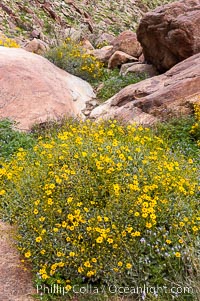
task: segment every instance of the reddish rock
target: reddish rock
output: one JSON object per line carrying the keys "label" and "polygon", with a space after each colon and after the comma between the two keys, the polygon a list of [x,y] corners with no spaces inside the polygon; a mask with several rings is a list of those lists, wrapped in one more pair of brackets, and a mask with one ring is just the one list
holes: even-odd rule
{"label": "reddish rock", "polygon": [[114,35],[106,33],[103,33],[99,35],[95,40],[95,46],[98,47],[100,45],[104,46],[103,45],[107,46],[105,45],[110,45],[113,41],[115,37]]}
{"label": "reddish rock", "polygon": [[41,32],[39,30],[35,29],[30,33],[32,34],[30,34],[32,38],[40,38],[40,34]]}
{"label": "reddish rock", "polygon": [[86,39],[83,39],[81,42],[81,46],[85,49],[91,51],[89,50],[94,50],[94,48],[90,41]]}
{"label": "reddish rock", "polygon": [[18,122],[19,122],[18,128],[25,130],[28,130],[34,123],[42,123],[49,119],[56,119],[65,116],[83,116],[81,112],[86,106],[86,102],[95,97],[92,88],[87,82],[64,71],[55,66],[46,59],[41,56],[28,52],[22,49],[0,47],[0,106],[0,119],[5,118],[9,118]]}
{"label": "reddish rock", "polygon": [[133,62],[138,61],[138,59],[128,54],[121,51],[116,51],[110,58],[108,62],[108,67],[109,69],[113,69],[119,66],[120,66],[125,63],[129,62]]}
{"label": "reddish rock", "polygon": [[156,76],[128,86],[123,89],[118,93],[104,103],[93,110],[92,111],[90,117],[97,119],[107,119],[112,118],[123,119],[129,122],[134,122],[146,124],[151,124],[159,120],[165,119],[169,117],[191,113],[190,103],[200,103],[200,53],[199,53],[179,63],[164,74]]}
{"label": "reddish rock", "polygon": [[113,45],[113,50],[116,51],[121,51],[126,53],[132,56],[137,58],[141,55],[142,51],[142,50],[141,46],[137,39],[137,37],[135,33],[129,30],[122,32],[119,36],[115,38],[111,44]]}
{"label": "reddish rock", "polygon": [[143,52],[138,59],[140,61],[138,62],[145,63],[145,58]]}
{"label": "reddish rock", "polygon": [[154,64],[159,71],[163,72],[169,69],[176,64],[185,59],[195,54],[200,52],[200,0],[181,0],[183,1],[176,2],[159,7],[145,15],[140,22],[137,32],[137,37],[143,48],[144,55],[147,62]]}
{"label": "reddish rock", "polygon": [[127,68],[124,67],[125,70],[123,70],[123,67],[120,71],[120,73],[124,75],[124,76],[128,74],[128,73],[145,74],[149,77],[151,77],[157,75],[158,75],[158,73],[154,66],[149,64],[135,63],[132,64],[132,65]]}
{"label": "reddish rock", "polygon": [[27,51],[32,52],[36,54],[44,54],[48,49],[49,51],[49,46],[43,41],[39,39],[34,38],[34,39],[29,41],[25,44],[23,48]]}
{"label": "reddish rock", "polygon": [[94,56],[99,60],[104,63],[108,62],[109,59],[113,53],[113,46],[105,46],[100,49],[96,49],[90,52],[90,53]]}

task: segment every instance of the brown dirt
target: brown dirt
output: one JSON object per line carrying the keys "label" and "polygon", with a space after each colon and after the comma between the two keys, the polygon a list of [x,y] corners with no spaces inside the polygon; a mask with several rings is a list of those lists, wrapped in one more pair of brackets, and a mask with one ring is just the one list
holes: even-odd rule
{"label": "brown dirt", "polygon": [[37,293],[33,287],[32,276],[30,270],[21,262],[21,258],[17,249],[14,243],[14,238],[15,228],[6,223],[0,221],[0,301],[32,301],[36,300],[31,295]]}

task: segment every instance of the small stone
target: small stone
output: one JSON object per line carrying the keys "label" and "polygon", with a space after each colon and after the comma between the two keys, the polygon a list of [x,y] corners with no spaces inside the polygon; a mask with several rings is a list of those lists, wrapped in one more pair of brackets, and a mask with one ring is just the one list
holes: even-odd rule
{"label": "small stone", "polygon": [[123,75],[125,76],[129,73],[135,73],[139,74],[140,73],[144,73],[148,75],[150,77],[157,75],[158,75],[158,73],[156,69],[153,65],[147,64],[135,63],[137,64],[135,64],[131,66],[125,71]]}
{"label": "small stone", "polygon": [[96,49],[90,52],[91,54],[92,55],[96,57],[96,58],[102,62],[106,63],[112,55],[113,53],[113,46],[105,46],[100,49]]}
{"label": "small stone", "polygon": [[36,29],[31,32],[31,37],[34,38],[38,38],[39,40],[40,36],[40,31],[39,31]]}
{"label": "small stone", "polygon": [[42,54],[46,52],[48,49],[49,51],[49,46],[43,41],[39,39],[34,38],[33,40],[27,42],[23,48],[24,49],[27,51],[32,52],[38,54]]}
{"label": "small stone", "polygon": [[92,100],[89,102],[90,104],[91,105],[94,107],[98,105],[97,101],[96,100]]}
{"label": "small stone", "polygon": [[138,59],[124,52],[120,51],[116,51],[110,58],[108,62],[108,67],[109,69],[113,69],[129,61],[129,62],[132,61],[138,61]]}
{"label": "small stone", "polygon": [[83,114],[86,116],[89,116],[91,112],[91,110],[86,110],[84,112],[83,110]]}

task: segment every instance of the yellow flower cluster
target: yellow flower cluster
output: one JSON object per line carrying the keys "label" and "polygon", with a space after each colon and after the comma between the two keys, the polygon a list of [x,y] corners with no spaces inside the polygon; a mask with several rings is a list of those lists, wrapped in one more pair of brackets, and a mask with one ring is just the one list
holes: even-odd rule
{"label": "yellow flower cluster", "polygon": [[0,38],[0,46],[2,46],[12,48],[18,48],[20,47],[16,41],[3,35],[1,35]]}
{"label": "yellow flower cluster", "polygon": [[195,119],[198,121],[200,121],[200,103],[198,103],[194,104]]}
{"label": "yellow flower cluster", "polygon": [[[190,132],[197,141],[197,144],[200,148],[200,102],[195,104],[194,105],[194,112],[195,122],[192,126]],[[200,97],[199,98],[200,100]]]}
{"label": "yellow flower cluster", "polygon": [[161,274],[172,274],[175,268],[180,269],[180,260],[184,270],[184,258],[191,256],[188,247],[192,248],[192,242],[196,241],[200,230],[198,169],[194,159],[189,162],[183,157],[171,152],[166,143],[161,138],[154,135],[148,128],[138,127],[134,125],[123,126],[115,121],[95,124],[90,121],[82,122],[67,121],[62,130],[54,136],[40,138],[30,154],[20,148],[10,162],[1,164],[0,173],[2,206],[4,210],[8,210],[9,218],[18,220],[19,226],[19,245],[25,257],[32,261],[35,270],[43,281],[49,282],[58,281],[64,284],[68,280],[83,279],[102,280],[123,278],[128,280],[131,272],[148,271],[150,282],[156,264]]}
{"label": "yellow flower cluster", "polygon": [[83,48],[81,43],[78,43],[68,38],[62,45],[51,50],[46,54],[47,58],[59,67],[65,70],[70,73],[82,78],[88,81],[93,81],[102,77],[104,72],[103,64],[94,57]]}

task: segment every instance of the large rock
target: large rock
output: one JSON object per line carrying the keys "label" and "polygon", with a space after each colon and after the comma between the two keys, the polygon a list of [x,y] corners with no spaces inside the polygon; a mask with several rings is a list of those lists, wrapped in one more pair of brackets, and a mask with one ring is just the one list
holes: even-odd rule
{"label": "large rock", "polygon": [[164,74],[156,76],[128,86],[123,89],[118,93],[104,103],[93,110],[92,111],[90,117],[97,119],[106,119],[113,118],[122,119],[129,122],[133,122],[145,124],[151,124],[159,120],[162,120],[174,116],[179,116],[183,114],[187,114],[191,112],[191,103],[200,102],[200,53],[199,53],[183,61],[172,68]]}
{"label": "large rock", "polygon": [[140,44],[137,39],[137,37],[135,33],[129,30],[122,32],[121,34],[112,41],[111,45],[113,45],[113,52],[117,51],[121,51],[126,53],[134,57],[139,58],[142,52],[142,49]]}
{"label": "large rock", "polygon": [[0,118],[9,118],[19,122],[19,128],[26,130],[30,128],[33,124],[43,122],[51,118],[55,119],[64,115],[75,116],[82,116],[81,112],[85,107],[85,103],[94,97],[95,97],[92,88],[87,82],[64,71],[55,66],[46,59],[38,55],[26,51],[22,49],[16,49],[12,48],[0,47]]}
{"label": "large rock", "polygon": [[143,52],[146,60],[150,63],[154,64],[160,72],[166,71],[179,62],[199,52],[200,52],[200,0],[181,0],[183,1],[176,2],[159,7],[145,15],[140,22],[137,32],[137,37],[143,48]]}

